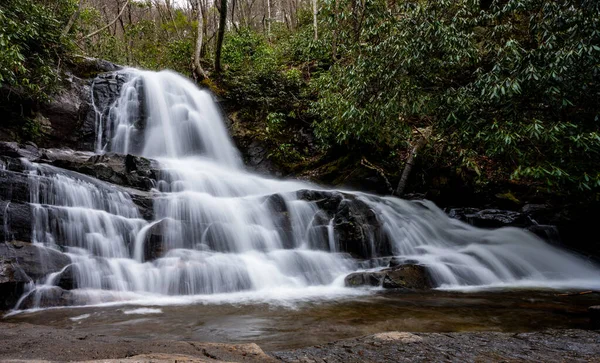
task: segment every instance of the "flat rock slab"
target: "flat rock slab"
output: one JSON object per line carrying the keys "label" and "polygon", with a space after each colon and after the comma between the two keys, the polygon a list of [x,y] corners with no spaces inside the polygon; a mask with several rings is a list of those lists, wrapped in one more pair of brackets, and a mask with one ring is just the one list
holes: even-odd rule
{"label": "flat rock slab", "polygon": [[541,332],[521,333],[479,332],[431,333],[385,332],[306,348],[266,353],[257,344],[232,344],[146,340],[83,333],[40,325],[0,323],[0,362],[37,362],[74,361],[97,362],[281,362],[374,362],[497,362],[501,361],[570,362],[600,362],[600,332],[581,330],[549,330]]}
{"label": "flat rock slab", "polygon": [[264,362],[275,362],[275,359],[265,354],[257,344],[230,344],[175,341],[142,340],[96,334],[84,334],[62,329],[39,325],[0,323],[0,361],[4,362],[9,361],[17,362],[26,361],[88,361],[117,362],[121,361],[142,362]]}
{"label": "flat rock slab", "polygon": [[523,333],[477,332],[445,333],[420,333],[390,332],[336,342],[314,347],[270,353],[277,359],[284,362],[325,362],[329,363],[370,362],[496,362],[504,361],[519,362],[527,361],[538,362],[600,362],[600,332],[577,330],[551,330],[543,332]]}

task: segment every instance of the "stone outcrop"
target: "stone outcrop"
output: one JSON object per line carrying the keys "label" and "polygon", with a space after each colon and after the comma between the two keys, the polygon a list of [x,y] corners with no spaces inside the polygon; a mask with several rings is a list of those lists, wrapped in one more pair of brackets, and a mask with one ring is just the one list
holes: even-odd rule
{"label": "stone outcrop", "polygon": [[406,264],[377,271],[367,272],[358,272],[349,274],[344,281],[346,286],[350,287],[371,286],[378,287],[380,286],[387,289],[403,289],[420,290],[429,289],[433,287],[425,266],[410,264]]}

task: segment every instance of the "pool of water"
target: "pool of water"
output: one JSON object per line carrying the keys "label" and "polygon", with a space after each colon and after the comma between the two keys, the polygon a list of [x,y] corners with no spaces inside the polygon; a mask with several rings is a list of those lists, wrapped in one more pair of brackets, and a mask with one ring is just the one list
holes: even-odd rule
{"label": "pool of water", "polygon": [[189,340],[206,342],[257,343],[265,350],[289,349],[322,344],[332,341],[386,331],[435,332],[474,331],[493,331],[516,332],[541,330],[549,328],[588,328],[587,307],[600,304],[600,294],[561,296],[555,291],[539,291],[517,290],[512,291],[460,292],[437,291],[404,293],[396,292],[377,292],[369,295],[348,297],[332,301],[307,301],[284,305],[245,302],[239,303],[199,303],[187,305],[145,306],[131,305],[48,309],[39,311],[27,311],[5,317],[3,322],[39,324],[74,330],[80,333],[90,332],[131,338],[157,340]]}

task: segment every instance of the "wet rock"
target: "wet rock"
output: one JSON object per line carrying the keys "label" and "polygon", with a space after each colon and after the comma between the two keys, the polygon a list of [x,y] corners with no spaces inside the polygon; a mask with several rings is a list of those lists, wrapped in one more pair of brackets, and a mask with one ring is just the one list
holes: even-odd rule
{"label": "wet rock", "polygon": [[147,232],[145,238],[143,252],[143,257],[144,261],[152,261],[162,257],[168,252],[168,247],[167,232],[176,230],[180,226],[179,223],[168,219],[160,221],[152,226]]}
{"label": "wet rock", "polygon": [[[97,139],[96,130],[98,117],[102,117],[103,120],[106,120],[110,111],[110,107],[118,99],[122,85],[127,81],[127,77],[123,74],[116,72],[101,74],[88,82],[89,86],[86,102],[86,107],[82,114],[82,121],[79,130],[79,141],[78,148],[86,150],[94,150]],[[96,110],[102,110],[100,115]],[[105,139],[101,142],[106,143]]]}
{"label": "wet rock", "polygon": [[284,248],[293,248],[293,235],[292,226],[287,205],[284,198],[279,194],[275,194],[266,198],[263,204],[266,208],[272,212],[274,226],[276,227],[284,244]]}
{"label": "wet rock", "polygon": [[379,272],[355,272],[357,273],[352,273],[345,277],[344,282],[346,287],[374,286],[381,286],[385,275]]}
{"label": "wet rock", "polygon": [[19,304],[18,309],[44,308],[53,307],[83,305],[88,301],[71,291],[65,290],[56,286],[49,287],[45,286],[29,292]]}
{"label": "wet rock", "polygon": [[[374,211],[367,203],[353,195],[334,191],[306,190],[298,190],[297,199],[314,202],[325,215],[320,215],[319,219],[325,227],[332,219],[336,238],[337,247],[339,251],[348,253],[357,258],[367,259],[391,254],[391,245],[382,229],[382,223]],[[324,228],[321,233],[325,232]]]}
{"label": "wet rock", "polygon": [[33,143],[29,142],[21,145],[15,142],[0,142],[0,155],[3,156],[13,158],[22,158],[33,159],[38,158],[40,154],[37,146]]}
{"label": "wet rock", "polygon": [[553,244],[560,244],[560,235],[559,231],[557,227],[553,225],[531,225],[525,229],[535,234],[539,237]]}
{"label": "wet rock", "polygon": [[347,276],[344,281],[346,286],[350,287],[369,286],[381,286],[388,289],[415,289],[420,290],[432,288],[432,284],[425,267],[420,265],[407,264],[396,267],[389,268],[374,272],[359,272],[353,273]]}
{"label": "wet rock", "polygon": [[31,280],[23,270],[16,263],[9,261],[5,261],[3,257],[0,257],[0,311],[9,309],[13,307],[25,290],[25,287]]}
{"label": "wet rock", "polygon": [[42,126],[44,146],[68,146],[75,147],[82,141],[80,132],[84,116],[90,108],[89,101],[90,92],[87,80],[82,79],[71,75],[64,79],[64,86],[40,111],[38,122]]}
{"label": "wet rock", "polygon": [[[159,168],[157,162],[141,157],[130,155],[124,155],[112,153],[91,156],[80,153],[78,155],[61,153],[50,150],[46,154],[50,159],[52,165],[91,176],[100,180],[119,185],[136,188],[144,190],[148,190],[154,186],[159,173]],[[89,158],[84,159],[85,155]]]}
{"label": "wet rock", "polygon": [[589,310],[590,322],[591,329],[598,330],[600,330],[600,305],[595,305],[597,306],[592,306],[587,310]]}
{"label": "wet rock", "polygon": [[29,243],[19,242],[6,242],[0,245],[0,293],[0,309],[5,309],[12,308],[25,289],[25,285],[29,282],[42,279],[51,273],[60,271],[71,262],[70,258],[66,255],[58,251]]}
{"label": "wet rock", "polygon": [[71,259],[63,253],[56,250],[35,244],[24,242],[8,242],[0,245],[0,255],[4,263],[16,263],[31,279],[36,280],[40,279],[51,273],[59,271],[71,263]]}
{"label": "wet rock", "polygon": [[511,226],[524,228],[535,224],[528,216],[520,212],[494,209],[488,209],[480,210],[472,208],[458,208],[456,209],[452,209],[448,212],[449,217],[461,220],[476,227],[483,228],[498,228]]}
{"label": "wet rock", "polygon": [[4,241],[8,242],[16,240],[25,241],[30,241],[32,234],[32,212],[31,207],[28,203],[24,203],[5,201],[0,201],[0,242]]}
{"label": "wet rock", "polygon": [[62,270],[60,274],[56,277],[53,284],[65,290],[72,290],[76,288],[76,283],[75,272],[77,267],[73,263]]}

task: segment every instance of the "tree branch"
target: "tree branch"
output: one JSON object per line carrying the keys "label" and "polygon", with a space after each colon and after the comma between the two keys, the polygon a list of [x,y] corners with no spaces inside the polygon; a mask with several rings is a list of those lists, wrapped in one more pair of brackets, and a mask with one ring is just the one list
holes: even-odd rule
{"label": "tree branch", "polygon": [[79,39],[79,40],[86,39],[98,34],[99,33],[113,25],[122,15],[128,4],[130,0],[127,0],[117,16],[110,23],[103,27]]}

